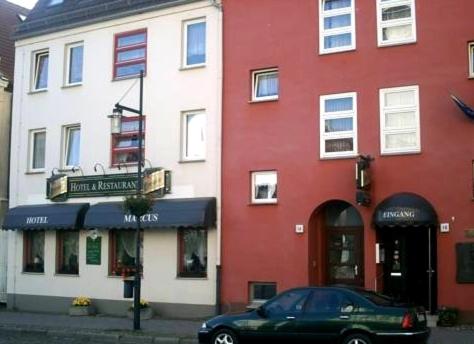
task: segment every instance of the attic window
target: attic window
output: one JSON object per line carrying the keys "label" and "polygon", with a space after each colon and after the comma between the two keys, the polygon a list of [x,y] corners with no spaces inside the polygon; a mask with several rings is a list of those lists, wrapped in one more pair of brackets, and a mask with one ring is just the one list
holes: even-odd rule
{"label": "attic window", "polygon": [[19,14],[17,15],[19,20],[23,22],[26,18],[26,16],[21,14]]}
{"label": "attic window", "polygon": [[48,5],[48,6],[52,6],[62,4],[63,2],[63,0],[49,0]]}

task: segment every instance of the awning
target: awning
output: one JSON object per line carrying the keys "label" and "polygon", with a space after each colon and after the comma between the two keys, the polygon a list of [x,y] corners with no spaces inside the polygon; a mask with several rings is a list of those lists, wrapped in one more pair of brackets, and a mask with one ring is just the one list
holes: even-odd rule
{"label": "awning", "polygon": [[373,221],[376,227],[407,227],[432,226],[437,224],[437,216],[435,211],[430,203],[422,197],[411,193],[399,193],[389,197],[380,203],[376,208],[374,214]]}
{"label": "awning", "polygon": [[2,228],[8,230],[72,230],[82,228],[84,220],[84,215],[89,207],[88,203],[67,203],[62,204],[25,205],[9,209],[5,217]]}
{"label": "awning", "polygon": [[[173,199],[159,200],[155,201],[151,211],[141,217],[141,228],[175,228],[179,227],[196,228],[215,227],[216,217],[216,198],[190,198],[188,199]],[[88,229],[136,229],[136,220],[135,216],[125,213],[123,209],[123,202],[105,202],[91,206],[85,217],[84,227]]]}

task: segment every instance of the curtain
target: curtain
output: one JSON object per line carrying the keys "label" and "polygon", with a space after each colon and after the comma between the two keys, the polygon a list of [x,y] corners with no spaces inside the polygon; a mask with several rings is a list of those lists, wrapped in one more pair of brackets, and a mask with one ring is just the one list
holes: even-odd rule
{"label": "curtain", "polygon": [[205,47],[206,23],[204,22],[199,23],[191,24],[187,26],[187,59],[186,64],[189,65],[203,63],[205,62]]}
{"label": "curtain", "polygon": [[207,230],[185,230],[183,234],[184,244],[184,252],[183,257],[184,261],[184,265],[186,272],[207,272]]}
{"label": "curtain", "polygon": [[36,132],[38,133],[34,133],[33,142],[34,145],[33,150],[33,166],[31,166],[35,169],[40,168],[44,168],[45,166],[45,147],[46,133],[44,132]]}
{"label": "curtain", "polygon": [[278,73],[273,73],[263,74],[264,73],[257,75],[257,97],[264,97],[269,96],[278,95],[279,83],[278,77]]}
{"label": "curtain", "polygon": [[330,133],[344,131],[352,131],[353,129],[353,119],[351,118],[338,118],[340,119],[335,119],[325,120],[325,131],[326,133]]}
{"label": "curtain", "polygon": [[346,46],[350,46],[352,43],[352,37],[351,33],[346,33],[342,34],[334,35],[324,37],[324,46],[326,49]]}
{"label": "curtain", "polygon": [[347,98],[326,99],[325,102],[325,112],[333,112],[348,111],[352,111],[353,109],[353,98],[351,97],[345,97]]}
{"label": "curtain", "polygon": [[67,166],[75,166],[79,165],[80,149],[80,128],[69,128],[68,131],[69,135],[68,136],[68,146],[67,157],[66,162]]}
{"label": "curtain", "polygon": [[186,158],[197,158],[204,157],[205,149],[205,139],[204,132],[205,122],[205,118],[204,114],[191,114],[186,116]]}
{"label": "curtain", "polygon": [[385,105],[386,107],[407,106],[414,106],[415,104],[415,92],[413,91],[399,91],[401,92],[396,92],[386,93],[385,96]]}
{"label": "curtain", "polygon": [[390,7],[382,10],[382,19],[383,21],[399,19],[406,18],[410,18],[411,16],[411,6],[407,5],[402,5],[404,6],[400,6]]}
{"label": "curtain", "polygon": [[417,137],[416,132],[412,132],[414,133],[410,133],[390,134],[386,135],[385,145],[387,149],[393,148],[397,148],[416,147],[417,145]]}
{"label": "curtain", "polygon": [[412,26],[413,25],[410,24],[406,25],[390,27],[383,28],[383,40],[386,41],[395,40],[399,40],[411,37],[412,35]]}
{"label": "curtain", "polygon": [[353,0],[325,0],[324,3],[324,10],[331,10],[343,8],[352,6],[351,5],[351,1]]}
{"label": "curtain", "polygon": [[416,115],[414,111],[405,111],[407,112],[386,113],[385,116],[385,124],[386,128],[412,128],[416,126]]}
{"label": "curtain", "polygon": [[332,29],[344,27],[351,26],[351,14],[342,14],[344,15],[340,15],[328,17],[324,18],[324,29]]}

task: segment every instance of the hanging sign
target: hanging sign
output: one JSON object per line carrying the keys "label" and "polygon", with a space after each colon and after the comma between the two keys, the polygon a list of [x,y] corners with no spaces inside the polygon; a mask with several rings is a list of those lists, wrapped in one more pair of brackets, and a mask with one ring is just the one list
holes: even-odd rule
{"label": "hanging sign", "polygon": [[[65,175],[55,175],[47,179],[47,191],[46,189],[47,198],[53,201],[64,201],[70,198],[113,196],[123,196],[135,194],[137,187],[137,173],[130,173],[128,174],[121,174],[82,176],[69,177]],[[146,194],[151,194],[155,197],[162,197],[167,193],[171,193],[171,172],[160,168],[146,169],[143,174],[143,192]]]}
{"label": "hanging sign", "polygon": [[100,265],[101,263],[101,237],[98,237],[94,239],[90,237],[87,237],[86,246],[86,264],[89,265]]}

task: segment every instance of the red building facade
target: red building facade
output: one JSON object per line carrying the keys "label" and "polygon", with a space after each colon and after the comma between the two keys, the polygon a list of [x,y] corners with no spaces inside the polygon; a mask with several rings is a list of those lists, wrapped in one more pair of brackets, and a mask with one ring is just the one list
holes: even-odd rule
{"label": "red building facade", "polygon": [[[242,308],[290,287],[339,283],[358,285],[421,304],[434,311],[441,305],[458,307],[466,315],[474,315],[474,197],[473,193],[474,121],[463,114],[449,96],[453,94],[474,106],[473,51],[474,31],[471,18],[474,3],[469,0],[458,2],[411,0],[297,0],[224,0],[224,92],[223,129],[222,310]],[[355,167],[359,155],[370,156],[370,184],[362,196],[370,197],[370,204],[357,204],[356,197]]]}

